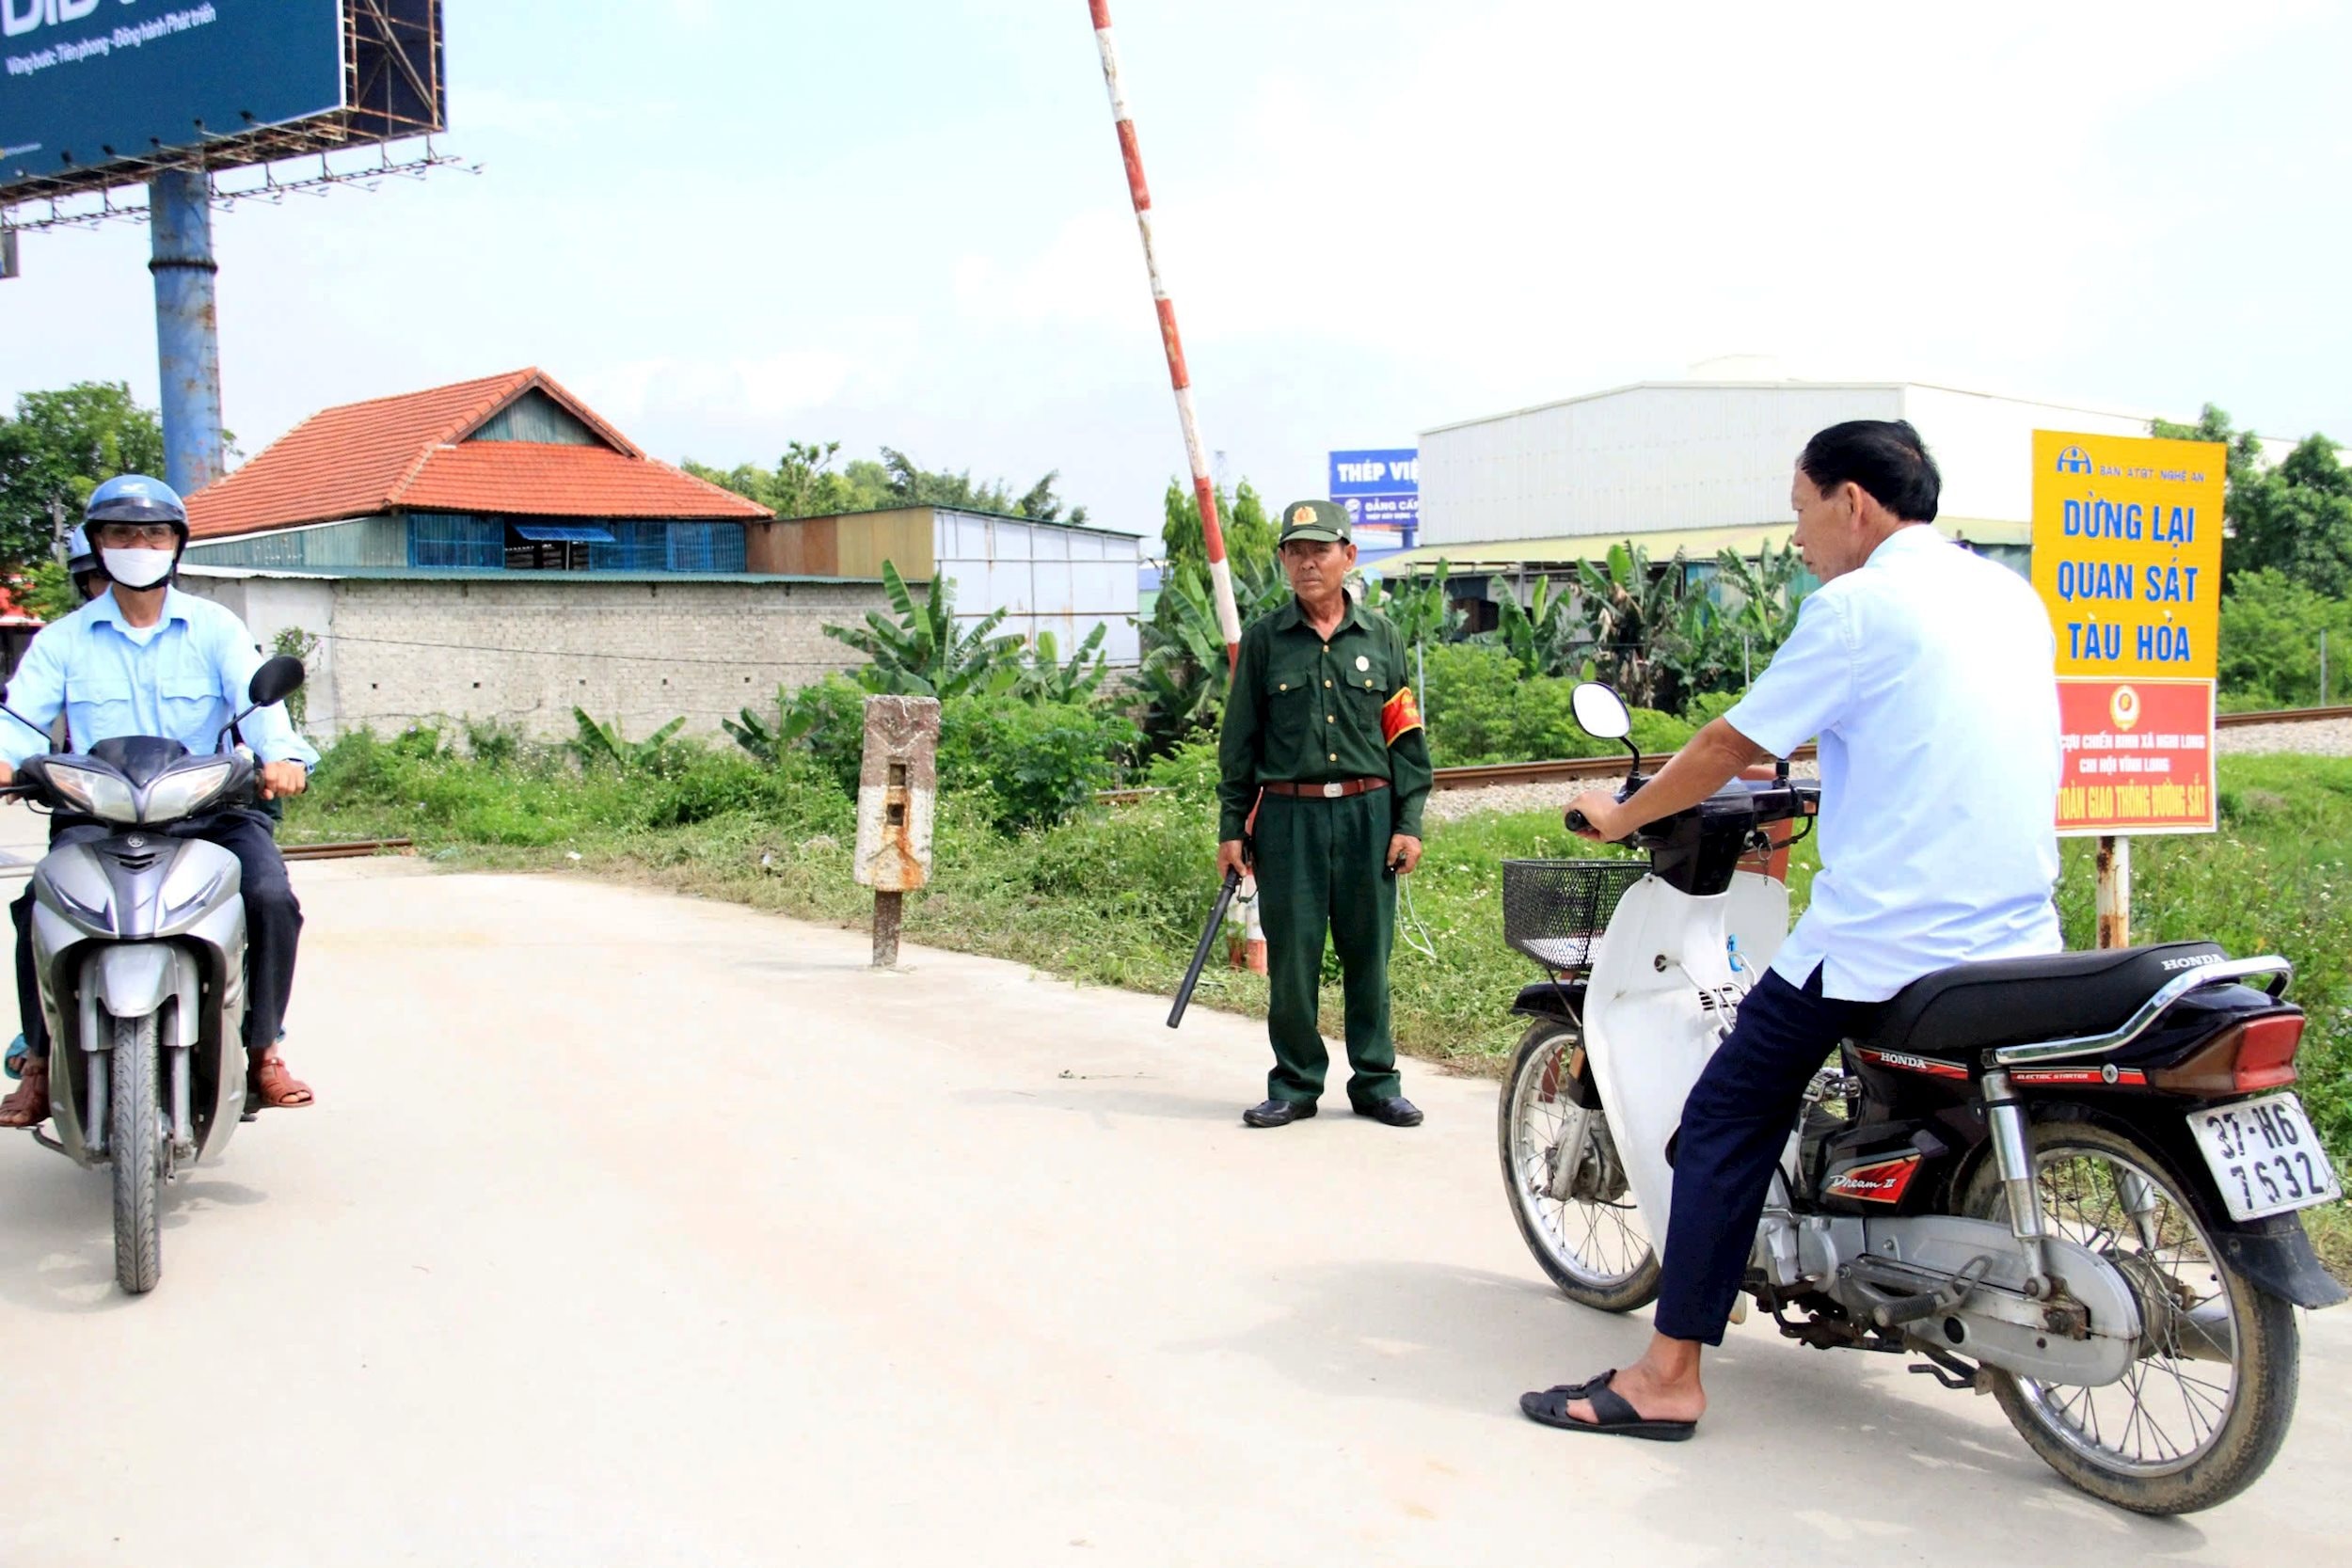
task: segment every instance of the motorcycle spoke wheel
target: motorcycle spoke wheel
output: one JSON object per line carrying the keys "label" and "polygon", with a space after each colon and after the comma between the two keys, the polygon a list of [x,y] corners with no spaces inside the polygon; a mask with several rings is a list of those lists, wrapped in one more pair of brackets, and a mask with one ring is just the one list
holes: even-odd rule
{"label": "motorcycle spoke wheel", "polygon": [[[2005,1412],[2030,1445],[2074,1483],[2125,1508],[2170,1514],[2212,1506],[2249,1485],[2274,1455],[2291,1416],[2296,1386],[2297,1348],[2291,1308],[2220,1265],[2207,1232],[2165,1162],[2122,1135],[2092,1125],[2045,1124],[2035,1129],[2039,1193],[2050,1233],[2108,1260],[2128,1281],[2143,1319],[2141,1351],[2121,1380],[2095,1387],[2045,1384],[2003,1374],[1996,1386]],[[1979,1213],[2005,1214],[1995,1182],[1979,1187]]]}
{"label": "motorcycle spoke wheel", "polygon": [[[1523,1038],[1503,1091],[1499,1130],[1500,1155],[1516,1219],[1533,1255],[1562,1291],[1582,1304],[1610,1311],[1631,1311],[1655,1298],[1659,1268],[1656,1253],[1615,1155],[1606,1115],[1589,1083],[1574,1083],[1579,1036],[1559,1024],[1538,1024]],[[1554,1196],[1562,1168],[1568,1171],[1567,1197]]]}

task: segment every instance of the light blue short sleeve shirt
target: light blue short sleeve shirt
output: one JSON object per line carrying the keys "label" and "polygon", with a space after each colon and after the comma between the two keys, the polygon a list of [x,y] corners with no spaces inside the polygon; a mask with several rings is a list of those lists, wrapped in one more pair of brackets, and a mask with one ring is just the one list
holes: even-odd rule
{"label": "light blue short sleeve shirt", "polygon": [[1800,987],[1820,968],[1825,997],[1879,1002],[1927,973],[1960,962],[2056,953],[2063,946],[2051,892],[2059,868],[2054,815],[2061,765],[2052,634],[2042,602],[2017,573],[1949,543],[1928,525],[1909,525],[1882,543],[1863,567],[1822,585],[1802,604],[1797,628],[1725,721],[1765,751],[1779,756],[1818,738],[1822,796],[1818,832],[1821,864],[1807,909],[1772,965],[1787,982]]}

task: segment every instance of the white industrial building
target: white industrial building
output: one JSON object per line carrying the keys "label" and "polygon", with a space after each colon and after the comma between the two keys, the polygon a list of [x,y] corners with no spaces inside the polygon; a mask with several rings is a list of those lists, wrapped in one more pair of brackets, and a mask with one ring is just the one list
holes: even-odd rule
{"label": "white industrial building", "polygon": [[2022,566],[2031,526],[2031,434],[2037,429],[2144,436],[2151,426],[2146,414],[1974,392],[1920,383],[1692,380],[1642,383],[1426,431],[1420,442],[1421,533],[1415,549],[1380,562],[1388,572],[1446,561],[1455,569],[1565,566],[1629,537],[1644,542],[1655,560],[1683,548],[1693,561],[1708,561],[1725,546],[1746,553],[1787,539],[1793,527],[1788,490],[1794,459],[1811,435],[1827,425],[1852,419],[1905,419],[1920,430],[1943,474],[1940,529]]}

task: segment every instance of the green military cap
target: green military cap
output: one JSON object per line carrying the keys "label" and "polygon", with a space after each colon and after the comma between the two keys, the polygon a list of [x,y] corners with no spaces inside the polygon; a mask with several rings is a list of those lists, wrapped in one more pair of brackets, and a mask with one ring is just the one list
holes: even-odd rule
{"label": "green military cap", "polygon": [[1295,539],[1313,542],[1352,543],[1352,521],[1344,507],[1327,499],[1311,499],[1294,502],[1285,508],[1278,545],[1286,545]]}

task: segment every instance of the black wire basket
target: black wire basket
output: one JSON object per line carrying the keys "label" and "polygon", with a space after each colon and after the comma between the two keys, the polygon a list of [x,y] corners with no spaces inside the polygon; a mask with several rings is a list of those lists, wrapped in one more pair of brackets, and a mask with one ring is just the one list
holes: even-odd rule
{"label": "black wire basket", "polygon": [[1513,948],[1554,974],[1588,966],[1593,942],[1606,927],[1624,893],[1649,873],[1645,860],[1578,861],[1505,860],[1502,866],[1502,895],[1505,941]]}

